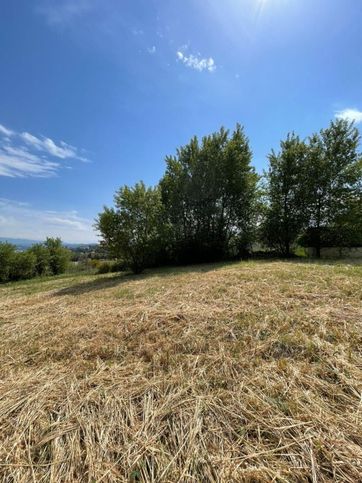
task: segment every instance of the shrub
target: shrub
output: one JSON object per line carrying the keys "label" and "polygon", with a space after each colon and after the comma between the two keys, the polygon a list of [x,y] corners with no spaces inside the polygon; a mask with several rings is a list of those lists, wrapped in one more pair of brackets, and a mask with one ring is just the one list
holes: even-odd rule
{"label": "shrub", "polygon": [[98,269],[102,263],[100,260],[96,259],[91,259],[89,262],[90,267],[93,269]]}
{"label": "shrub", "polygon": [[103,262],[99,264],[97,273],[99,274],[103,274],[110,273],[112,269],[112,264],[109,262]]}
{"label": "shrub", "polygon": [[36,270],[36,256],[29,251],[16,253],[12,256],[10,269],[9,272],[9,280],[13,281],[22,280],[28,279],[34,277]]}
{"label": "shrub", "polygon": [[49,253],[49,264],[50,272],[54,275],[61,274],[65,272],[69,263],[71,255],[70,251],[63,246],[60,238],[47,238],[45,242],[45,246]]}
{"label": "shrub", "polygon": [[50,255],[49,251],[45,245],[40,243],[32,246],[28,251],[35,256],[35,271],[37,275],[42,276],[47,275],[50,271]]}
{"label": "shrub", "polygon": [[13,260],[16,254],[16,247],[9,243],[0,243],[0,282],[5,282],[9,280],[10,271]]}
{"label": "shrub", "polygon": [[14,245],[7,243],[0,243],[0,282],[3,282],[27,279],[38,275],[40,276],[49,274],[54,275],[64,273],[68,265],[70,258],[70,251],[62,246],[62,241],[58,238],[48,238],[44,244],[36,244],[24,252],[17,252]]}
{"label": "shrub", "polygon": [[116,261],[118,262],[114,262],[111,267],[111,272],[114,273],[115,273],[127,270],[127,266],[126,266],[125,262],[121,261]]}

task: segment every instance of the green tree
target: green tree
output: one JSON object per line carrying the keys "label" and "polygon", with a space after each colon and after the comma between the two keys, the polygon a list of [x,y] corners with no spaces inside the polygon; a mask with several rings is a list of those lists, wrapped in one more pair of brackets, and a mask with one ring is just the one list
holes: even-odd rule
{"label": "green tree", "polygon": [[42,243],[38,243],[33,245],[29,250],[35,257],[35,270],[37,275],[42,276],[48,274],[50,271],[50,252],[49,248]]}
{"label": "green tree", "polygon": [[105,208],[99,215],[96,221],[96,226],[103,238],[103,242],[112,256],[123,261],[135,273],[141,273],[146,267],[155,263],[159,251],[163,244],[164,221],[163,216],[163,207],[159,188],[147,188],[142,181],[131,187],[125,186],[119,189],[114,198],[115,208]]}
{"label": "green tree", "polygon": [[44,244],[48,252],[49,256],[49,267],[51,274],[56,275],[61,274],[65,272],[69,263],[70,258],[71,254],[69,250],[64,247],[60,238],[52,238],[48,237]]}
{"label": "green tree", "polygon": [[290,256],[292,251],[293,246],[303,226],[305,220],[304,201],[304,187],[302,181],[302,174],[307,155],[307,148],[304,142],[299,139],[300,138],[293,133],[287,136],[286,140],[282,141],[280,145],[280,152],[276,154],[273,150],[269,156],[269,169],[265,176],[266,184],[265,188],[266,202],[265,216],[262,228],[262,237],[265,243],[270,247],[277,250],[285,256]]}
{"label": "green tree", "polygon": [[226,255],[230,255],[233,247],[235,248],[238,255],[243,256],[247,255],[252,248],[252,244],[255,239],[259,205],[260,205],[260,193],[258,189],[259,178],[251,164],[252,158],[252,154],[247,137],[246,137],[243,129],[238,123],[236,128],[227,142],[225,152],[221,158],[222,163],[221,168],[221,199],[220,222],[221,229],[224,230],[227,242],[227,250]]}
{"label": "green tree", "polygon": [[[331,244],[342,246],[348,243],[348,229],[346,229],[346,223],[349,218],[352,223],[353,213],[359,214],[357,209],[360,205],[362,170],[361,155],[357,152],[360,139],[358,130],[350,122],[343,120],[332,121],[328,128],[321,130],[319,134],[314,134],[309,140],[307,160],[304,167],[303,186],[305,197],[305,209],[308,219],[307,229],[302,239],[304,244],[314,247],[316,256],[320,257],[322,247]],[[344,231],[345,237],[341,236]]]}
{"label": "green tree", "polygon": [[250,164],[252,156],[248,141],[241,126],[237,126],[231,137],[228,131],[222,128],[214,134],[204,137],[200,143],[196,137],[192,138],[189,144],[178,149],[176,156],[166,157],[166,172],[160,183],[163,201],[167,218],[172,228],[173,255],[177,261],[201,261],[218,259],[230,256],[233,252],[240,255],[246,252],[251,245],[255,215],[256,187],[258,178]]}
{"label": "green tree", "polygon": [[16,247],[9,243],[0,243],[0,282],[5,282],[9,280],[11,268],[14,259],[16,254]]}
{"label": "green tree", "polygon": [[338,237],[339,241],[337,246],[341,247],[346,246],[344,247],[362,246],[362,191],[361,186],[350,196],[352,197],[348,200],[347,207],[348,207],[337,219],[335,224],[336,238]]}

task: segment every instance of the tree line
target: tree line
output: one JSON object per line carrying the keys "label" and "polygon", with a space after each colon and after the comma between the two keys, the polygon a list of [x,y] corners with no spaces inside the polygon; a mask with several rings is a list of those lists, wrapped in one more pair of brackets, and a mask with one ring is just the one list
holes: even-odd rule
{"label": "tree line", "polygon": [[96,220],[96,227],[102,235],[102,243],[113,257],[121,260],[137,274],[147,266],[204,262],[247,257],[256,244],[276,254],[288,257],[292,255],[296,246],[314,247],[316,257],[320,257],[322,247],[331,246],[341,247],[362,245],[362,158],[359,150],[360,135],[356,127],[345,120],[335,120],[326,128],[304,140],[294,133],[290,133],[281,143],[278,153],[272,150],[268,157],[268,170],[260,177],[252,165],[252,152],[243,128],[238,124],[233,132],[223,129],[199,140],[196,136],[186,145],[178,149],[175,155],[166,157],[166,171],[156,187],[146,187],[142,181],[132,187],[123,186],[114,194],[114,208],[105,207]]}
{"label": "tree line", "polygon": [[0,282],[14,281],[28,279],[38,276],[51,275],[59,275],[66,271],[70,257],[70,251],[63,246],[60,238],[47,238],[44,243],[38,243],[26,250],[21,252],[17,251],[16,247],[9,243],[0,243]]}

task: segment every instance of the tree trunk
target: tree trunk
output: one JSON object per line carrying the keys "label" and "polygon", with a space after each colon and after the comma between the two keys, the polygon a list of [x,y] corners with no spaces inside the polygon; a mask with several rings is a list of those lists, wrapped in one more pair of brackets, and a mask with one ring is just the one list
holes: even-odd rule
{"label": "tree trunk", "polygon": [[316,258],[320,259],[321,257],[321,240],[320,231],[319,227],[318,227],[316,235],[316,241],[315,239],[316,247],[315,245],[316,254]]}

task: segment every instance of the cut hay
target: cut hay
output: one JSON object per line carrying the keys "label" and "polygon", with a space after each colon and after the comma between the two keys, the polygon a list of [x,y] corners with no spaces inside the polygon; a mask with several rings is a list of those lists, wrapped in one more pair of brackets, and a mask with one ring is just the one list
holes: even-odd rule
{"label": "cut hay", "polygon": [[246,263],[159,270],[140,276],[88,276],[30,281],[0,287],[0,481],[7,482],[283,482],[359,482],[362,478],[362,266],[284,262],[251,262]]}

